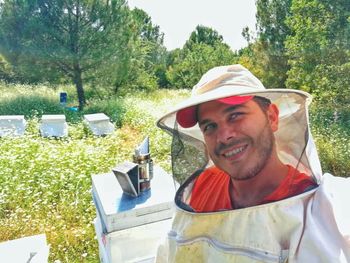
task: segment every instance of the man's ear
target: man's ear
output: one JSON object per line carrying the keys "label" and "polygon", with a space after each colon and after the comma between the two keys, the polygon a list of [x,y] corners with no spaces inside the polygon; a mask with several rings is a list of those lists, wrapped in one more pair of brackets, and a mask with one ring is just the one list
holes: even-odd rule
{"label": "man's ear", "polygon": [[273,132],[277,131],[278,129],[279,114],[279,110],[277,106],[274,104],[270,104],[268,109],[267,112],[267,116],[270,123],[271,128]]}

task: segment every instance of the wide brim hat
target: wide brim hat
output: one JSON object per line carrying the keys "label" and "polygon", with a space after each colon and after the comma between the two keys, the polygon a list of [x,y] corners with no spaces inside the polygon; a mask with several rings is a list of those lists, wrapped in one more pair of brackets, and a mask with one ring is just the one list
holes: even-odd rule
{"label": "wide brim hat", "polygon": [[172,129],[177,118],[174,119],[174,112],[176,114],[180,111],[209,101],[216,100],[233,96],[261,96],[269,99],[278,106],[281,114],[280,117],[292,114],[296,111],[296,107],[301,104],[309,104],[312,99],[311,95],[303,91],[291,89],[266,89],[259,79],[258,79],[248,70],[244,67],[238,64],[235,65],[223,66],[213,68],[203,75],[198,84],[194,86],[190,97],[177,105],[164,115],[157,121],[157,125],[161,128]]}
{"label": "wide brim hat", "polygon": [[[182,127],[178,121],[179,119],[178,112],[184,112],[190,108],[206,102],[212,101],[234,96],[260,96],[268,99],[279,108],[279,129],[275,134],[280,156],[285,162],[293,165],[297,165],[301,159],[307,168],[304,170],[318,170],[311,173],[320,175],[320,166],[316,150],[309,130],[308,106],[312,99],[311,95],[304,91],[292,89],[266,89],[259,79],[254,76],[249,70],[239,64],[216,67],[205,73],[198,83],[193,87],[191,96],[174,107],[157,120],[157,126],[173,134],[179,134],[184,138],[193,138],[193,144],[196,148],[197,141],[205,141],[199,128],[198,124],[190,127]],[[313,160],[317,167],[313,168],[309,167],[310,160],[304,155],[305,149],[310,151],[309,155]]]}

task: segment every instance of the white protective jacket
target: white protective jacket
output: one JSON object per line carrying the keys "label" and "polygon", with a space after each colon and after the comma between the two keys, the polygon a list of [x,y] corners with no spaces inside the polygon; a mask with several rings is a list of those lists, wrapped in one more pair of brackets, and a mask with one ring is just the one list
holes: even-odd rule
{"label": "white protective jacket", "polygon": [[326,173],[319,187],[303,194],[276,202],[243,209],[208,213],[197,213],[189,212],[177,207],[172,228],[165,243],[159,248],[157,262],[237,262],[241,263],[248,262],[286,262],[293,263],[322,262],[327,263],[350,262],[350,210],[348,205],[350,186],[350,179],[338,178]]}
{"label": "white protective jacket", "polygon": [[[335,177],[329,174],[323,175],[315,145],[309,127],[308,106],[311,101],[311,96],[303,91],[283,89],[265,89],[261,82],[240,64],[215,68],[207,72],[193,89],[191,97],[160,118],[157,125],[173,135],[172,152],[173,175],[177,176],[184,174],[191,175],[181,186],[175,197],[176,209],[172,227],[164,244],[159,247],[157,262],[274,262],[304,263],[315,262],[333,263],[338,262],[350,262],[350,204],[350,179]],[[177,124],[177,111],[215,99],[246,94],[268,98],[279,107],[279,128],[275,135],[278,156],[282,162],[296,167],[299,171],[311,175],[319,187],[299,195],[276,202],[242,209],[204,213],[195,213],[189,206],[194,179],[202,170],[211,165],[198,125],[190,128],[184,128]]]}

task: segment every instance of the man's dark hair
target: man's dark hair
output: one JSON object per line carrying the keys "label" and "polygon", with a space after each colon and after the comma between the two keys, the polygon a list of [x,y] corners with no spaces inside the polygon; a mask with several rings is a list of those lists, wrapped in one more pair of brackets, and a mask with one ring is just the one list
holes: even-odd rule
{"label": "man's dark hair", "polygon": [[253,100],[257,103],[263,112],[266,112],[268,108],[271,103],[272,102],[268,99],[264,97],[256,96],[254,96]]}

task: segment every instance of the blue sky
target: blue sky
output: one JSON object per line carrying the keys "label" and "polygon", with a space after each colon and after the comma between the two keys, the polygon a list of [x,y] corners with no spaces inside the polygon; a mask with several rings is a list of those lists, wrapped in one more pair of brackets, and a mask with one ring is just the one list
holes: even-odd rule
{"label": "blue sky", "polygon": [[243,28],[247,26],[252,30],[255,31],[256,13],[255,0],[165,0],[128,0],[130,8],[137,7],[142,9],[150,15],[153,23],[160,26],[161,31],[165,33],[164,42],[165,46],[170,50],[177,48],[181,48],[197,25],[200,24],[214,29],[223,36],[224,40],[233,50],[237,50],[247,45],[241,34]]}

